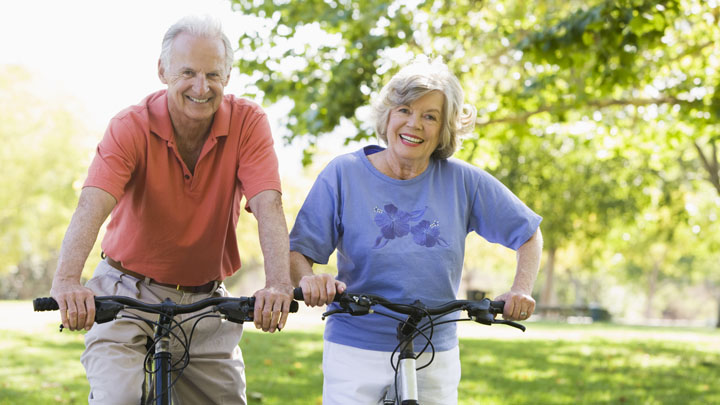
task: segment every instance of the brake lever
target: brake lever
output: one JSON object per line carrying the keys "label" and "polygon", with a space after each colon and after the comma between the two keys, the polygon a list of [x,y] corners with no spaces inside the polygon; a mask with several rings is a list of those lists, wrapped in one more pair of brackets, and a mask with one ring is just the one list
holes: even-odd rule
{"label": "brake lever", "polygon": [[112,301],[96,301],[96,309],[95,322],[99,324],[108,322],[116,319],[118,313],[125,308],[125,305]]}
{"label": "brake lever", "polygon": [[495,319],[492,323],[498,324],[502,324],[514,327],[524,332],[526,331],[526,327],[523,325],[516,322],[502,319]]}
{"label": "brake lever", "polygon": [[218,312],[224,315],[227,320],[235,323],[242,324],[246,321],[254,321],[254,299],[253,302],[245,302],[239,305],[238,303],[232,302],[222,303],[215,306],[214,309]]}
{"label": "brake lever", "polygon": [[322,313],[322,320],[324,321],[326,317],[339,313],[346,313],[348,312],[346,309],[342,308],[338,309],[336,309]]}
{"label": "brake lever", "polygon": [[322,314],[322,318],[323,320],[328,316],[339,313],[347,313],[353,316],[360,316],[369,314],[371,311],[370,307],[372,303],[365,297],[348,297],[350,298],[341,299],[339,303],[340,308],[329,311]]}

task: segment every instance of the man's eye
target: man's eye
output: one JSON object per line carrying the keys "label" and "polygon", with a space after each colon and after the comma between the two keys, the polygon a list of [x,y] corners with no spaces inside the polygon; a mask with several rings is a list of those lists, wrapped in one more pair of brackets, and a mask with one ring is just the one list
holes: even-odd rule
{"label": "man's eye", "polygon": [[183,71],[182,74],[185,77],[192,77],[194,73],[192,71],[186,70],[187,71]]}

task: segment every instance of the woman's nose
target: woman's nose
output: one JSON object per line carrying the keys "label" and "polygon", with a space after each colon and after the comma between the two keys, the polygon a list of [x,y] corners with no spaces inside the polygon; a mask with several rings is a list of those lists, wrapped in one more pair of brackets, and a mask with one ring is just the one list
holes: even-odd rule
{"label": "woman's nose", "polygon": [[411,114],[408,118],[407,125],[410,127],[419,129],[421,121],[419,117],[415,114]]}

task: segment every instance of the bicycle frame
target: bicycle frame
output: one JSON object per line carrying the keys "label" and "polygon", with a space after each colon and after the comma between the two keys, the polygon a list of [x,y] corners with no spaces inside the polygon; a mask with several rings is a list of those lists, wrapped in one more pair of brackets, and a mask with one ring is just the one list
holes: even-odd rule
{"label": "bicycle frame", "polygon": [[[172,403],[171,389],[173,384],[172,379],[172,355],[170,351],[170,342],[174,327],[179,327],[181,323],[194,319],[198,322],[205,316],[221,317],[229,321],[241,324],[245,321],[253,321],[254,297],[212,297],[190,304],[185,305],[177,304],[167,298],[161,304],[148,304],[132,298],[121,296],[107,296],[103,297],[95,297],[96,314],[95,319],[96,323],[103,323],[124,317],[142,320],[154,326],[154,336],[148,350],[154,349],[153,360],[153,368],[148,370],[143,367],[150,375],[146,380],[149,389],[151,384],[154,389],[149,392],[142,392],[144,402],[148,394],[147,403],[162,405],[168,405]],[[34,299],[33,306],[35,311],[59,310],[57,303],[52,297]],[[136,314],[121,315],[119,311],[130,309],[160,316],[156,322]],[[197,312],[210,307],[208,312],[198,314],[180,323],[173,319],[177,315]],[[298,303],[292,300],[289,312],[297,312]],[[186,341],[188,346],[193,332]],[[64,328],[60,324],[60,332]],[[189,361],[189,353],[185,361]],[[219,315],[209,315],[216,312]]]}
{"label": "bicycle frame", "polygon": [[[383,395],[382,402],[386,405],[396,404],[396,400],[402,405],[418,405],[419,401],[417,377],[417,357],[414,348],[414,337],[420,334],[426,336],[422,332],[427,326],[419,327],[420,322],[427,316],[431,320],[433,315],[443,315],[459,310],[468,311],[469,319],[486,325],[503,324],[525,331],[525,327],[521,324],[503,319],[495,319],[496,314],[502,314],[505,302],[501,301],[492,301],[486,298],[478,301],[466,300],[457,300],[432,308],[428,308],[419,300],[410,305],[394,303],[380,296],[369,294],[360,294],[344,292],[335,296],[334,301],[340,304],[341,309],[332,310],[323,314],[323,318],[338,313],[345,313],[355,316],[367,315],[371,312],[381,315],[385,314],[369,309],[376,304],[396,312],[408,315],[407,319],[399,323],[397,331],[398,345],[398,363],[395,383]],[[298,287],[294,291],[294,299],[303,300],[302,289]],[[431,321],[429,328],[434,327]]]}

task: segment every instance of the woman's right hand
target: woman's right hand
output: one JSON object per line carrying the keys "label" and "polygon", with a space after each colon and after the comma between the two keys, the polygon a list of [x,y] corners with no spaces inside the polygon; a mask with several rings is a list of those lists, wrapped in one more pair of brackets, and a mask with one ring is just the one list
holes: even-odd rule
{"label": "woman's right hand", "polygon": [[333,302],[335,295],[342,293],[346,290],[346,285],[341,281],[335,279],[331,274],[324,273],[322,274],[308,275],[301,278],[299,285],[302,289],[306,305],[311,307],[318,306],[323,306]]}

